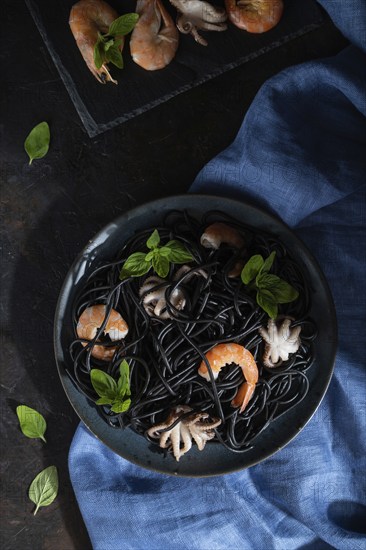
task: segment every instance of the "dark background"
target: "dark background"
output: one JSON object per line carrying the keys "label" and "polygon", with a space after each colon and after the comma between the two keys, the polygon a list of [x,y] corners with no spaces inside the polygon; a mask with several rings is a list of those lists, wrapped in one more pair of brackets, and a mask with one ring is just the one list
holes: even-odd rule
{"label": "dark background", "polygon": [[[346,41],[326,16],[318,28],[208,82],[190,90],[92,139],[88,137],[28,10],[22,0],[2,0],[1,66],[1,143],[0,147],[1,205],[1,443],[1,550],[24,548],[28,549],[88,550],[90,544],[68,477],[67,461],[68,451],[78,420],[63,392],[55,367],[52,336],[54,310],[62,282],[76,254],[98,230],[124,211],[143,202],[165,196],[186,193],[199,170],[214,156],[232,142],[256,93],[264,81],[284,68],[305,61],[335,54],[346,45]],[[33,516],[34,505],[27,498],[28,486],[38,472],[51,464],[57,465],[60,479],[60,491],[56,501]],[[48,422],[47,444],[24,437],[19,430],[15,409],[18,404],[27,404],[42,413]],[[52,142],[48,155],[30,166],[22,144],[30,130],[43,119],[50,124]]]}

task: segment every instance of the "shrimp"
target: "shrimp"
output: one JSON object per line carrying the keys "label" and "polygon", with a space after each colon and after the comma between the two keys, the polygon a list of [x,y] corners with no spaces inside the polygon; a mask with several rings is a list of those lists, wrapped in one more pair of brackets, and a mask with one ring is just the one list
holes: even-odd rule
{"label": "shrimp", "polygon": [[229,20],[236,26],[251,33],[263,33],[275,27],[281,19],[283,11],[283,0],[225,0],[225,5]]}
{"label": "shrimp", "polygon": [[137,0],[136,11],[140,17],[132,33],[130,41],[130,49],[132,57],[135,63],[147,70],[157,70],[166,67],[173,59],[177,50],[179,33],[173,21],[160,0]]}
{"label": "shrimp", "polygon": [[[245,245],[245,241],[242,235],[234,228],[221,222],[215,222],[206,228],[204,232],[201,236],[200,242],[203,247],[217,250],[223,243],[238,249],[242,249]],[[244,266],[244,260],[239,259],[228,273],[229,278],[233,278],[239,276]]]}
{"label": "shrimp", "polygon": [[[101,304],[88,307],[84,310],[79,319],[76,329],[77,334],[79,338],[89,341],[94,339],[99,329],[104,323],[106,319],[106,306]],[[103,333],[108,335],[113,342],[125,338],[128,332],[128,326],[126,322],[116,310],[111,309],[104,328]],[[98,359],[106,361],[110,360],[113,356],[118,346],[93,345],[91,355]],[[83,347],[87,345],[87,342],[82,342]]]}
{"label": "shrimp", "polygon": [[220,222],[215,222],[206,228],[200,239],[201,245],[207,248],[218,249],[222,243],[224,243],[239,249],[243,247],[245,243],[244,239],[236,229],[230,226]]}
{"label": "shrimp", "polygon": [[[241,367],[245,380],[240,386],[236,395],[230,404],[234,407],[240,407],[240,414],[244,411],[253,395],[258,379],[258,369],[253,355],[244,347],[235,343],[223,343],[215,346],[205,354],[206,359],[210,365],[215,380],[218,376],[220,371],[225,365],[235,363]],[[198,370],[198,374],[209,381],[210,379],[210,374],[205,361],[202,361]]]}
{"label": "shrimp", "polygon": [[[106,62],[98,70],[94,61],[94,48],[98,38],[98,32],[103,33],[107,33],[110,25],[118,16],[117,12],[108,4],[102,0],[81,0],[73,5],[70,13],[69,24],[79,49],[90,71],[99,82],[104,84],[109,80],[117,85],[117,81],[113,79],[109,72]],[[118,37],[122,42],[119,49],[122,51],[124,44],[124,36]]]}

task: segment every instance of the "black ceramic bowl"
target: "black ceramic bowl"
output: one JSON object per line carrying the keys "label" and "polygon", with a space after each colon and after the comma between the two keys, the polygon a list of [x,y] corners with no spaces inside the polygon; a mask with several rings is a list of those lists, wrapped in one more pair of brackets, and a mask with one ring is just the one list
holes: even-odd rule
{"label": "black ceramic bowl", "polygon": [[[169,197],[145,204],[127,212],[102,229],[83,250],[70,269],[61,291],[56,311],[54,336],[57,367],[65,391],[77,414],[94,435],[119,455],[140,466],[163,473],[181,476],[207,476],[220,475],[240,470],[262,461],[283,447],[295,437],[310,419],[319,405],[327,389],[332,375],[336,349],[337,331],[334,304],[325,278],[316,261],[306,247],[286,225],[271,215],[246,203],[220,197],[197,195],[186,195]],[[258,229],[271,233],[284,244],[310,280],[312,308],[310,314],[315,321],[319,331],[315,344],[316,361],[308,373],[310,385],[309,391],[303,401],[273,422],[255,439],[253,447],[244,453],[236,454],[217,444],[207,444],[203,452],[198,451],[195,445],[178,463],[170,453],[166,456],[154,451],[151,445],[141,436],[129,429],[122,430],[111,428],[98,413],[95,406],[76,388],[66,373],[67,366],[72,364],[68,349],[73,336],[71,309],[77,292],[85,277],[101,261],[107,261],[114,258],[124,241],[140,229],[157,226],[168,212],[174,209],[188,210],[190,214],[200,217],[209,210],[219,210]]]}

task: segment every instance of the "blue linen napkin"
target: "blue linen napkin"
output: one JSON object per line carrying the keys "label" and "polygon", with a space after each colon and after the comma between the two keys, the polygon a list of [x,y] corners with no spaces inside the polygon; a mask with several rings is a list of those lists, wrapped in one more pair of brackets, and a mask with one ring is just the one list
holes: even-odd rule
{"label": "blue linen napkin", "polygon": [[150,472],[125,461],[102,444],[81,424],[77,430],[69,454],[70,475],[78,502],[95,550],[120,549],[199,550],[230,549],[247,550],[277,549],[281,550],[334,548],[355,550],[365,548],[366,488],[365,320],[365,184],[366,106],[365,89],[366,35],[362,15],[366,10],[364,2],[322,1],[323,4],[353,44],[333,58],[307,63],[284,71],[267,82],[256,97],[233,144],[207,165],[198,176],[190,191],[235,197],[253,202],[275,213],[291,226],[316,256],[329,282],[337,309],[339,328],[339,346],[333,379],[318,411],[296,439],[267,460],[242,472],[209,479],[181,479]]}

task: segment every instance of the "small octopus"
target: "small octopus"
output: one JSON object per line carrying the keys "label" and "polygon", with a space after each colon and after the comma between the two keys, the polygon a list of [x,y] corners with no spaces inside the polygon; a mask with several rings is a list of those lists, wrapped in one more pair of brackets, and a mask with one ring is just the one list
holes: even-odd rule
{"label": "small octopus", "polygon": [[301,342],[300,337],[301,327],[298,326],[291,328],[290,327],[292,321],[290,318],[286,318],[278,325],[274,319],[269,319],[266,330],[263,326],[257,329],[265,342],[265,348],[263,356],[263,363],[266,367],[273,368],[281,365],[283,361],[287,361],[290,354],[297,352]]}
{"label": "small octopus", "polygon": [[[140,289],[139,293],[142,300],[143,307],[150,317],[156,317],[163,320],[171,318],[171,315],[167,306],[166,293],[170,283],[164,279],[157,276],[150,276],[145,280]],[[183,290],[176,288],[170,293],[169,302],[171,306],[178,310],[182,310],[185,306],[186,300]]]}
{"label": "small octopus", "polygon": [[[179,405],[170,412],[168,417],[164,422],[155,425],[147,430],[147,435],[153,439],[159,439],[159,446],[164,449],[171,448],[177,463],[180,458],[190,450],[192,446],[192,439],[196,442],[197,446],[200,451],[204,449],[206,442],[214,438],[215,434],[214,429],[221,424],[221,420],[216,418],[210,419],[209,413],[201,412],[194,412],[192,408],[186,405]],[[192,412],[192,414],[185,415]]]}
{"label": "small octopus", "polygon": [[192,34],[197,43],[207,47],[207,41],[198,33],[198,29],[210,31],[225,31],[227,28],[226,19],[227,21],[227,15],[224,8],[214,6],[204,0],[170,0],[171,4],[178,10],[178,15],[176,23],[178,30],[184,34]]}

